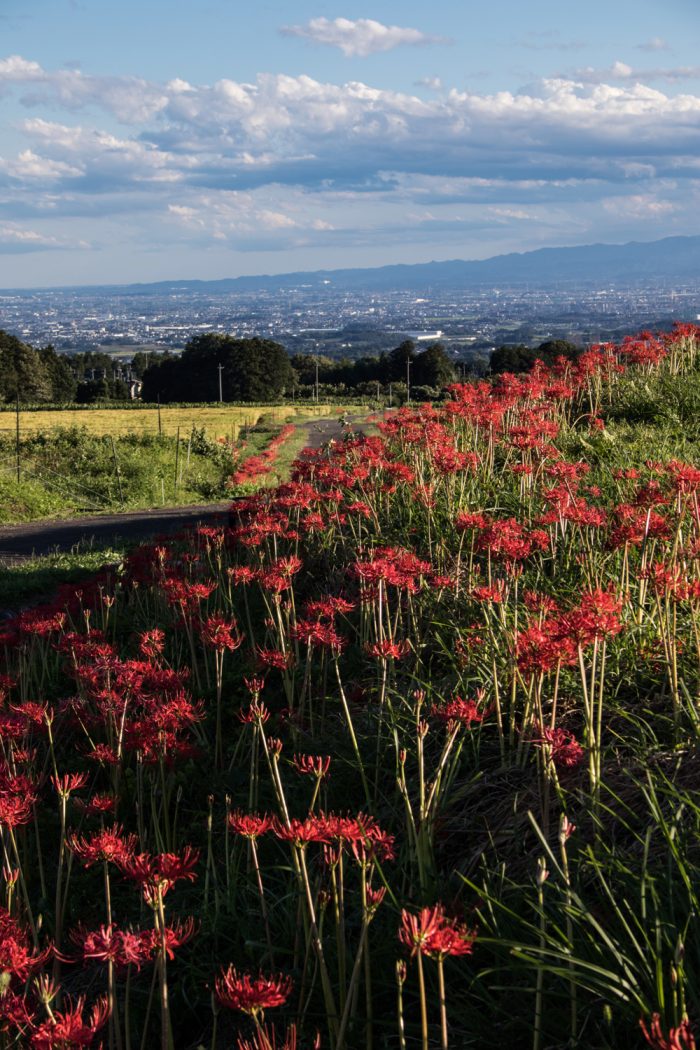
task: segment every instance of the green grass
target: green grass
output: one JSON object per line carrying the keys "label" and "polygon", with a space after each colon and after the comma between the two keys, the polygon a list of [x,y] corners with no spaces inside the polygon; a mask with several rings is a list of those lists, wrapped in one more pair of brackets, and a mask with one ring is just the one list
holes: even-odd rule
{"label": "green grass", "polygon": [[34,557],[10,567],[0,567],[0,609],[13,610],[33,601],[47,599],[64,583],[77,583],[90,577],[106,565],[113,565],[121,562],[129,545],[117,537],[106,547],[97,547],[91,542],[84,542],[75,546],[70,552],[57,552],[39,557]]}
{"label": "green grass", "polygon": [[[225,501],[230,494],[228,481],[236,465],[228,448],[203,426],[181,433],[179,445],[173,434],[122,433],[102,434],[83,426],[44,431],[25,436],[20,442],[20,479],[18,483],[14,437],[0,434],[0,525],[113,511]],[[250,456],[260,454],[283,424],[276,407],[235,432],[236,445],[241,449],[240,463]],[[274,469],[264,484],[277,483],[288,471],[291,463],[306,442],[307,429],[302,425],[295,436],[283,445]]]}
{"label": "green grass", "polygon": [[227,497],[226,482],[230,472],[231,454],[200,430],[180,440],[179,453],[176,439],[168,436],[130,435],[114,438],[91,434],[80,427],[27,437],[20,446],[20,479],[17,483],[15,451],[10,440],[0,439],[0,523],[26,522],[48,517],[65,517],[85,513],[216,501]]}

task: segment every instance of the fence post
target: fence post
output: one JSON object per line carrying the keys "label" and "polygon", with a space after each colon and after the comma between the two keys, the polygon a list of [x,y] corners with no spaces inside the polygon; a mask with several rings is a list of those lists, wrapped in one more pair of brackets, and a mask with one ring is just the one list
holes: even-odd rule
{"label": "fence post", "polygon": [[121,507],[124,508],[124,501],[122,483],[119,465],[118,462],[114,437],[110,435],[111,442],[114,461],[115,471],[118,483]]}
{"label": "fence post", "polygon": [[177,498],[178,484],[178,473],[180,453],[180,428],[178,425],[177,430],[176,442],[175,465],[174,492],[174,497]]}
{"label": "fence post", "polygon": [[16,469],[17,483],[20,484],[20,407],[19,394],[17,391],[16,400]]}

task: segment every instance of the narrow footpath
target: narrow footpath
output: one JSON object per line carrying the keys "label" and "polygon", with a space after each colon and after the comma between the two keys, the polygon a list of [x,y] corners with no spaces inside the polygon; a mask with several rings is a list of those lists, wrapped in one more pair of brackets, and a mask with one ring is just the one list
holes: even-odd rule
{"label": "narrow footpath", "polygon": [[[93,543],[96,548],[107,546],[116,538],[137,542],[154,536],[176,532],[199,523],[211,524],[224,523],[231,500],[218,503],[158,508],[67,519],[46,520],[16,525],[0,526],[0,569],[8,568],[33,556],[40,556],[56,551],[69,551],[81,542]],[[299,426],[306,432],[305,447],[317,448],[331,440],[338,440],[343,436],[344,429],[338,417],[305,422]],[[354,432],[364,431],[364,416],[349,416]]]}

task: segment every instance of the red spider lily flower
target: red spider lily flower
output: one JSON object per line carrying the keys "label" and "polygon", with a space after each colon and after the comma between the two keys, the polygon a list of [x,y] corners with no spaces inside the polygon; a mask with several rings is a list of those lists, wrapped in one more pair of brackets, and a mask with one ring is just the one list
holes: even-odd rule
{"label": "red spider lily flower", "polygon": [[399,931],[399,939],[410,951],[412,957],[418,952],[427,956],[444,958],[449,955],[462,956],[472,954],[477,932],[446,916],[443,905],[439,904],[431,908],[423,908],[418,915],[413,915],[404,909],[401,916],[402,924]]}
{"label": "red spider lily flower", "polygon": [[261,572],[259,577],[262,586],[266,589],[277,593],[292,587],[293,578],[302,568],[302,560],[295,556],[278,559]]}
{"label": "red spider lily flower", "polygon": [[465,531],[471,529],[481,530],[486,527],[487,521],[484,515],[478,512],[475,513],[463,512],[458,514],[455,520],[455,526],[460,531]]}
{"label": "red spider lily flower", "polygon": [[658,1050],[696,1050],[696,1042],[690,1025],[687,1019],[682,1021],[678,1027],[669,1029],[668,1036],[664,1036],[661,1026],[660,1014],[657,1012],[652,1015],[648,1028],[644,1018],[640,1019],[639,1023],[643,1034],[648,1044]]}
{"label": "red spider lily flower", "polygon": [[293,652],[289,651],[286,652],[281,649],[258,647],[256,651],[258,662],[260,668],[275,669],[282,671],[289,669],[294,665],[295,659]]}
{"label": "red spider lily flower", "polygon": [[293,765],[297,772],[303,775],[310,775],[320,779],[328,777],[331,760],[330,756],[306,755],[295,755],[293,759]]}
{"label": "red spider lily flower", "polygon": [[568,625],[562,618],[557,619],[546,619],[541,624],[535,624],[518,633],[516,640],[518,668],[524,673],[531,675],[544,673],[554,668],[559,664],[568,665],[574,664],[577,659],[577,649],[574,640],[568,632]]}
{"label": "red spider lily flower", "polygon": [[119,756],[114,749],[105,744],[97,744],[93,749],[86,753],[86,757],[91,760],[114,766],[119,765],[120,761]]}
{"label": "red spider lily flower", "polygon": [[72,774],[67,774],[60,776],[51,776],[51,783],[59,796],[67,798],[72,791],[82,788],[88,782],[88,775],[85,773],[76,773]]}
{"label": "red spider lily flower", "polygon": [[164,939],[160,930],[152,929],[143,932],[142,937],[144,945],[154,957],[164,950],[167,957],[171,960],[175,959],[174,951],[178,948],[187,943],[195,936],[198,927],[193,917],[189,917],[183,922],[178,921],[170,925],[166,925],[164,929]]}
{"label": "red spider lily flower", "polygon": [[111,861],[120,865],[124,863],[134,854],[138,841],[137,836],[133,834],[125,834],[122,825],[116,824],[111,827],[99,830],[88,837],[80,837],[76,835],[68,835],[67,844],[69,848],[81,861],[86,868],[100,861]]}
{"label": "red spider lily flower", "polygon": [[156,660],[163,653],[165,646],[165,632],[160,628],[157,627],[150,630],[143,632],[139,635],[139,652],[145,657],[150,660]]}
{"label": "red spider lily flower", "polygon": [[265,976],[260,973],[256,979],[247,974],[240,974],[230,965],[220,973],[215,980],[215,992],[218,1002],[226,1008],[243,1011],[256,1019],[263,1016],[264,1010],[284,1005],[292,990],[293,984],[289,977],[282,975]]}
{"label": "red spider lily flower", "polygon": [[306,602],[304,608],[306,615],[311,617],[332,619],[336,614],[346,614],[352,611],[356,606],[355,602],[350,601],[339,595],[328,595],[323,598]]}
{"label": "red spider lily flower", "polygon": [[211,616],[200,625],[200,633],[203,643],[211,648],[221,652],[225,650],[234,651],[240,647],[245,636],[241,634],[235,621],[226,621],[220,616]]}
{"label": "red spider lily flower", "polygon": [[292,842],[298,846],[303,846],[310,842],[329,842],[331,835],[326,818],[322,817],[308,817],[304,820],[292,819],[287,826],[275,818],[272,827],[274,833],[280,840]]}
{"label": "red spider lily flower", "polygon": [[244,814],[240,811],[234,811],[228,814],[228,824],[235,833],[250,839],[255,839],[266,833],[273,828],[274,820],[270,815]]}
{"label": "red spider lily flower", "polygon": [[398,935],[402,944],[409,949],[412,957],[418,952],[425,954],[430,937],[439,931],[442,914],[441,906],[423,908],[417,916],[403,909],[401,915],[401,925]]}
{"label": "red spider lily flower", "polygon": [[257,698],[262,691],[265,685],[265,679],[260,677],[244,677],[243,680],[246,687],[253,697]]}
{"label": "red spider lily flower", "polygon": [[209,598],[218,585],[212,580],[205,582],[190,582],[176,578],[168,578],[163,586],[167,598],[170,604],[179,604],[184,611],[196,609],[201,602]]}
{"label": "red spider lily flower", "polygon": [[537,731],[542,735],[532,741],[538,746],[549,748],[552,760],[557,768],[571,769],[579,765],[584,757],[584,749],[576,740],[572,733],[561,728],[552,729],[539,727]]}
{"label": "red spider lily flower", "polygon": [[[268,1026],[260,1026],[249,1039],[239,1035],[237,1041],[237,1050],[298,1050],[297,1026],[293,1024],[286,1029],[281,1041],[278,1040],[276,1031]],[[320,1050],[321,1045],[320,1034],[317,1033],[310,1050]]]}
{"label": "red spider lily flower", "polygon": [[87,801],[76,799],[73,801],[77,808],[88,816],[95,816],[114,813],[116,806],[116,798],[112,795],[105,793],[97,794]]}
{"label": "red spider lily flower", "polygon": [[82,927],[71,931],[70,938],[79,950],[85,963],[94,961],[101,962],[113,962],[119,969],[134,964],[138,970],[142,963],[149,960],[152,951],[150,937],[153,931],[120,930],[115,924],[100,926],[97,930],[89,931]]}
{"label": "red spider lily flower", "polygon": [[585,646],[599,638],[616,636],[623,628],[619,616],[623,604],[613,592],[598,589],[585,593],[579,608],[567,614],[563,619],[568,632],[580,646]]}
{"label": "red spider lily flower", "polygon": [[365,893],[367,904],[367,909],[372,917],[380,905],[383,901],[386,894],[386,887],[381,887],[377,889],[373,889],[370,885],[365,886]]}
{"label": "red spider lily flower", "polygon": [[700,469],[676,460],[671,460],[667,465],[666,471],[672,478],[676,492],[684,494],[693,492],[700,488]]}
{"label": "red spider lily flower", "polygon": [[25,806],[31,807],[37,798],[37,784],[32,778],[22,773],[13,774],[7,766],[0,766],[0,801],[6,800],[10,813],[14,802],[20,804],[23,810]]}
{"label": "red spider lily flower", "polygon": [[235,585],[247,585],[255,581],[257,577],[257,571],[248,566],[235,566],[227,568],[227,573],[231,581]]}
{"label": "red spider lily flower", "polygon": [[431,957],[462,956],[471,955],[473,951],[473,946],[477,936],[476,931],[469,928],[462,924],[443,916],[442,923],[439,929],[429,936],[424,952]]}
{"label": "red spider lily flower", "polygon": [[32,809],[33,799],[29,799],[12,796],[0,797],[0,825],[12,828],[24,825],[30,822],[32,818]]}
{"label": "red spider lily flower", "polygon": [[183,880],[194,881],[197,877],[194,870],[199,860],[199,850],[186,846],[181,855],[169,853],[155,855],[141,853],[117,862],[123,874],[132,879],[141,885],[147,903],[154,904],[160,895],[163,898],[176,881]]}
{"label": "red spider lily flower", "polygon": [[13,918],[5,908],[0,906],[0,973],[16,977],[21,981],[26,981],[28,977],[42,967],[50,956],[52,949],[48,948],[40,952],[31,950],[29,935],[22,927],[18,921]]}
{"label": "red spider lily flower", "polygon": [[247,711],[241,711],[238,713],[239,721],[250,724],[264,724],[269,720],[270,714],[264,703],[260,703],[256,700],[252,700]]}
{"label": "red spider lily flower", "polygon": [[557,612],[559,608],[557,602],[552,598],[544,593],[531,590],[526,590],[524,594],[524,600],[526,608],[534,612],[545,614],[551,614]]}
{"label": "red spider lily flower", "polygon": [[25,995],[16,993],[8,989],[0,998],[0,1030],[5,1031],[12,1029],[19,1033],[26,1033],[31,1030],[35,1019]]}
{"label": "red spider lily flower", "polygon": [[291,630],[292,637],[312,647],[329,648],[336,652],[341,652],[347,643],[347,639],[340,635],[331,624],[326,624],[316,621],[299,619]]}
{"label": "red spider lily flower", "polygon": [[442,705],[432,705],[431,714],[444,722],[459,722],[469,729],[473,723],[480,724],[494,710],[494,705],[484,706],[485,692],[482,688],[476,691],[476,699],[464,699],[458,695]]}
{"label": "red spider lily flower", "polygon": [[75,1002],[68,1001],[66,1008],[62,1011],[54,1010],[51,1016],[38,1028],[33,1033],[31,1039],[32,1050],[64,1050],[68,1048],[88,1047],[107,1020],[110,1012],[106,998],[99,999],[93,1004],[88,1019],[84,1019],[85,997],[80,996]]}
{"label": "red spider lily flower", "polygon": [[503,602],[505,591],[505,584],[503,580],[499,580],[494,584],[477,586],[472,589],[471,594],[474,599],[481,602],[490,602],[495,604],[499,604]]}
{"label": "red spider lily flower", "polygon": [[371,656],[380,660],[390,659],[399,660],[409,653],[411,648],[410,643],[406,640],[398,642],[393,642],[387,639],[381,640],[383,641],[365,645],[365,651]]}
{"label": "red spider lily flower", "polygon": [[45,727],[48,721],[52,721],[53,717],[53,713],[46,704],[41,704],[37,702],[27,701],[23,703],[11,705],[12,711],[20,715],[36,729]]}
{"label": "red spider lily flower", "polygon": [[360,812],[356,817],[343,817],[330,814],[324,817],[325,827],[329,837],[339,840],[340,844],[349,844],[354,855],[360,863],[377,857],[381,860],[392,860],[395,856],[395,841],[394,836],[384,831],[372,817]]}

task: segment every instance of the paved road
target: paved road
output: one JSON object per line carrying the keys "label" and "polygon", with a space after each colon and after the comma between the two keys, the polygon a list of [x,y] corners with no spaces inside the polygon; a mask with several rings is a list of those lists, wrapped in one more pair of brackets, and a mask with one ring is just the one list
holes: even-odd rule
{"label": "paved road", "polygon": [[[155,535],[177,531],[200,522],[211,524],[225,521],[225,513],[231,501],[219,503],[135,511],[124,513],[48,521],[0,527],[0,568],[16,564],[33,555],[47,554],[56,550],[68,551],[82,541],[93,542],[97,548],[108,545],[116,537],[137,541]],[[343,435],[343,428],[337,418],[312,421],[301,425],[306,433],[306,447],[318,447],[332,439],[338,440]],[[363,416],[352,417],[354,430],[362,430]]]}

